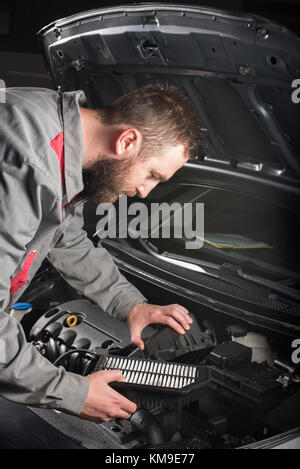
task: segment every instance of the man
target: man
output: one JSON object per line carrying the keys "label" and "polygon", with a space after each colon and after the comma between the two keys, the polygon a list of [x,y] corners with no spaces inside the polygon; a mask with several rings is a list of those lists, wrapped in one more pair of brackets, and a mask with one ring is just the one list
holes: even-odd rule
{"label": "man", "polygon": [[129,418],[136,409],[136,405],[109,387],[109,382],[124,380],[120,371],[103,371],[84,377],[66,371],[61,367],[55,367],[43,357],[26,340],[21,325],[8,314],[10,308],[26,289],[45,256],[72,286],[96,302],[111,315],[127,321],[131,334],[132,342],[142,348],[141,332],[150,323],[167,324],[183,335],[192,321],[187,310],[179,305],[160,306],[147,304],[145,299],[119,272],[107,251],[101,247],[95,248],[82,229],[83,222],[82,213],[84,200],[92,199],[98,202],[113,202],[120,194],[137,195],[143,198],[162,180],[168,180],[188,159],[195,156],[201,142],[196,114],[188,100],[174,87],[165,88],[161,85],[149,85],[117,99],[112,105],[97,110],[87,109],[83,92],[59,93],[50,90],[25,88],[1,90],[0,111],[1,126],[0,177],[0,249],[1,261],[0,286],[0,394],[9,400],[35,406],[54,408],[98,422],[119,418]]}

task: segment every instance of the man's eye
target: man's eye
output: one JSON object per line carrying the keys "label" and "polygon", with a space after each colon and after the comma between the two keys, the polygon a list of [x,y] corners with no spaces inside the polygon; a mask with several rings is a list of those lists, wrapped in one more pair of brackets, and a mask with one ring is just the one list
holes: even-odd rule
{"label": "man's eye", "polygon": [[151,173],[149,177],[150,177],[150,179],[156,180],[159,178],[153,173]]}

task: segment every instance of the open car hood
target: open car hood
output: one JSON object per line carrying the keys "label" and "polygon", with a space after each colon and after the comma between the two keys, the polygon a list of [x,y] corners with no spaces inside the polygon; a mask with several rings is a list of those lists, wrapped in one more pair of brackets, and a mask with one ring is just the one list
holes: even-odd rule
{"label": "open car hood", "polygon": [[292,99],[294,80],[300,77],[300,39],[284,27],[262,17],[227,12],[208,8],[154,3],[145,3],[94,10],[71,16],[57,21],[42,29],[39,34],[43,44],[45,58],[55,87],[64,91],[84,89],[90,108],[108,104],[120,95],[151,82],[167,82],[178,87],[190,98],[198,112],[201,126],[207,137],[205,151],[198,156],[201,164],[224,168],[229,167],[239,171],[256,173],[259,177],[287,179],[292,184],[299,179],[300,169],[300,107]]}

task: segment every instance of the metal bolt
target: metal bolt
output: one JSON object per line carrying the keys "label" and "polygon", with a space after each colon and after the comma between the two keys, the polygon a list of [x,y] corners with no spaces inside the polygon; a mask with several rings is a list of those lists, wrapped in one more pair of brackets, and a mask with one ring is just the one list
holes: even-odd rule
{"label": "metal bolt", "polygon": [[269,36],[269,31],[264,27],[262,27],[258,29],[258,33],[263,39],[267,39]]}
{"label": "metal bolt", "polygon": [[244,76],[249,75],[251,72],[252,71],[250,66],[244,64],[239,67],[239,73]]}

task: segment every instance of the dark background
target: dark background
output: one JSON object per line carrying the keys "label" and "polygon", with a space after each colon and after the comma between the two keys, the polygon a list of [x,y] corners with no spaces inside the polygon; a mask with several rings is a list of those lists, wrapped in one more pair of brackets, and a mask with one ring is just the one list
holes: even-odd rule
{"label": "dark background", "polygon": [[[116,5],[134,3],[123,1],[67,0],[53,0],[48,2],[39,0],[1,0],[0,5],[0,76],[5,82],[7,86],[52,86],[48,78],[41,54],[41,47],[35,36],[39,29],[55,20],[80,12],[91,9]],[[177,3],[206,6],[235,11],[252,13],[267,17],[285,25],[300,36],[300,0],[289,0],[285,2],[278,0],[267,0],[263,2],[258,0],[190,0],[186,2],[163,1],[159,3]]]}

